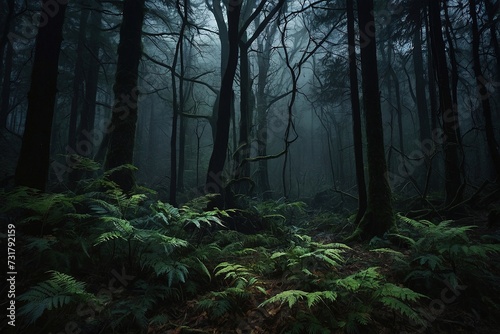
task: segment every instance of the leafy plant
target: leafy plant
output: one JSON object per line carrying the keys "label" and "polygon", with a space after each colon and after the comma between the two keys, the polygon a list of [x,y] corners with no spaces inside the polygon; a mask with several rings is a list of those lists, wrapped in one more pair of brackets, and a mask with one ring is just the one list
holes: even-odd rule
{"label": "leafy plant", "polygon": [[291,246],[285,251],[276,252],[271,255],[271,259],[276,260],[276,266],[282,270],[288,271],[289,275],[288,279],[293,279],[300,280],[307,276],[313,277],[317,276],[314,272],[320,269],[331,269],[335,267],[339,267],[344,261],[341,254],[350,249],[347,245],[339,243],[331,243],[325,244],[312,241],[312,237],[305,235],[296,235],[294,236],[296,241],[292,242]]}
{"label": "leafy plant", "polygon": [[[419,314],[411,305],[424,296],[409,289],[385,282],[386,278],[378,272],[378,267],[370,267],[343,278],[332,279],[326,279],[317,286],[323,290],[306,291],[293,289],[281,292],[261,303],[260,308],[272,303],[286,304],[288,308],[304,313],[306,307],[311,315],[310,319],[330,319],[322,322],[320,328],[340,328],[350,332],[358,332],[362,329],[358,326],[366,326],[373,321],[373,314],[382,309],[386,312],[396,312],[401,317],[416,323],[423,323],[424,321]],[[325,310],[330,314],[328,317]]]}
{"label": "leafy plant", "polygon": [[395,261],[395,267],[399,272],[406,273],[405,281],[423,281],[429,289],[435,283],[446,280],[455,288],[459,283],[458,278],[471,275],[478,276],[487,274],[487,269],[491,254],[500,253],[500,245],[475,242],[470,240],[468,233],[476,227],[472,226],[453,226],[451,221],[443,221],[436,224],[425,220],[418,221],[399,215],[400,228],[400,232],[391,234],[388,237],[398,241],[409,249],[404,253],[387,247],[372,250],[390,254]]}
{"label": "leafy plant", "polygon": [[85,289],[85,283],[79,281],[69,275],[55,271],[50,271],[51,276],[49,279],[39,283],[31,288],[27,291],[19,296],[19,300],[26,303],[20,308],[19,315],[25,318],[28,323],[33,323],[47,310],[52,310],[59,309],[68,304],[76,302],[90,302],[97,303],[98,299],[92,294],[88,293]]}
{"label": "leafy plant", "polygon": [[249,300],[253,298],[255,293],[259,292],[263,294],[267,294],[266,290],[261,286],[259,281],[251,271],[250,269],[242,265],[227,262],[223,262],[215,267],[215,277],[223,277],[224,282],[228,282],[228,286],[221,291],[212,291],[205,295],[198,303],[198,308],[208,311],[213,318],[218,318],[228,313],[230,310],[234,312],[242,311],[245,305],[250,305]]}

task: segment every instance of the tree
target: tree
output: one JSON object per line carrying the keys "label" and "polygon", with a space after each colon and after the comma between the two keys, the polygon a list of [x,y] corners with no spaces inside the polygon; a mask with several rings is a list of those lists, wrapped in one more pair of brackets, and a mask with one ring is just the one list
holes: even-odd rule
{"label": "tree", "polygon": [[[184,113],[185,98],[184,95],[184,87],[185,67],[184,62],[185,58],[184,49],[186,29],[189,23],[188,20],[188,12],[190,9],[190,0],[182,0],[182,8],[179,0],[176,3],[178,13],[182,20],[179,36],[176,46],[171,72],[172,92],[173,106],[172,129],[170,146],[171,150],[170,156],[171,158],[170,196],[169,202],[173,205],[176,205],[177,186],[179,181],[177,171],[177,145],[178,121],[179,115]],[[177,95],[176,73],[175,73],[178,61],[180,64],[179,93]]]}
{"label": "tree", "polygon": [[105,164],[105,170],[116,169],[110,174],[110,179],[118,184],[124,191],[129,192],[135,184],[132,170],[128,168],[114,169],[120,166],[133,163],[133,155],[138,108],[137,104],[139,92],[137,87],[138,77],[138,68],[142,53],[141,42],[142,28],[144,17],[144,8],[145,0],[125,0],[123,4],[123,18],[120,30],[120,42],[118,48],[118,57],[115,81],[113,88],[115,100],[112,113],[112,118]]}
{"label": "tree", "polygon": [[[258,155],[263,157],[267,155],[267,134],[268,130],[267,125],[267,118],[268,98],[266,90],[268,83],[268,79],[270,67],[270,61],[272,48],[272,43],[275,37],[277,30],[277,23],[270,26],[266,27],[266,34],[257,39],[257,64],[258,68],[256,96],[257,130],[257,147]],[[257,177],[257,182],[258,188],[262,194],[264,199],[270,199],[271,197],[268,170],[268,163],[267,159],[262,159],[258,162]],[[255,23],[256,28],[261,24],[257,19]]]}
{"label": "tree", "polygon": [[422,18],[423,0],[412,1],[412,6],[410,9],[410,15],[413,25],[413,53],[412,51],[413,59],[413,65],[415,76],[415,83],[416,99],[419,123],[419,135],[420,141],[430,139],[431,133],[430,129],[427,102],[425,91],[424,71],[422,40],[421,33],[422,35]]}
{"label": "tree", "polygon": [[358,80],[356,60],[355,37],[355,30],[354,7],[353,1],[347,1],[347,21],[348,43],[348,51],[350,90],[352,114],[352,120],[354,149],[355,159],[356,176],[358,192],[358,212],[355,220],[355,224],[358,224],[365,213],[367,208],[367,202],[366,185],[364,171],[363,155],[362,134],[361,112],[360,110],[359,95]]}
{"label": "tree", "polygon": [[[41,21],[36,41],[30,88],[28,96],[28,107],[22,145],[15,175],[16,184],[30,187],[45,191],[49,167],[51,129],[56,99],[59,55],[63,36],[62,31],[67,4],[64,2],[58,5],[58,9],[52,18]],[[42,0],[42,7],[49,5],[50,0]]]}
{"label": "tree", "polygon": [[[255,97],[252,90],[253,80],[251,77],[251,71],[249,53],[250,48],[252,44],[266,28],[270,21],[283,6],[285,1],[279,0],[272,8],[267,16],[261,21],[260,16],[266,5],[266,1],[261,1],[252,13],[254,5],[248,1],[244,9],[243,22],[239,32],[240,64],[240,113],[239,136],[238,144],[235,152],[236,168],[234,172],[234,176],[236,180],[244,180],[250,178],[250,168],[248,161],[250,154],[250,131],[252,127],[253,111],[255,104]],[[256,24],[255,31],[249,37],[247,33],[247,29],[253,21]],[[249,190],[247,183],[243,183],[238,190],[243,193]]]}
{"label": "tree", "polygon": [[445,159],[445,189],[446,193],[445,204],[450,205],[461,200],[462,195],[460,194],[461,178],[461,174],[459,166],[458,149],[459,141],[457,132],[459,128],[457,110],[452,101],[452,97],[450,91],[450,84],[447,64],[445,44],[443,39],[442,32],[440,1],[428,0],[429,10],[429,21],[434,69],[438,84],[440,113],[443,123],[443,140]]}
{"label": "tree", "polygon": [[495,138],[493,125],[492,123],[491,108],[488,89],[485,85],[486,81],[483,74],[480,56],[480,34],[478,26],[477,18],[476,5],[474,0],[469,0],[469,6],[472,23],[472,48],[473,66],[479,97],[481,101],[485,126],[486,138],[488,147],[496,174],[497,180],[500,176],[500,154],[498,144]]}
{"label": "tree", "polygon": [[367,144],[368,182],[367,210],[360,222],[358,232],[363,239],[369,239],[374,236],[379,236],[386,232],[393,224],[393,215],[391,199],[391,190],[387,178],[387,170],[384,149],[384,142],[380,96],[379,90],[374,17],[373,13],[374,7],[373,0],[362,1],[358,0],[358,21],[360,33],[361,65],[362,80],[363,102],[366,121],[365,123]]}
{"label": "tree", "polygon": [[13,47],[11,42],[7,42],[7,48],[5,56],[5,65],[4,74],[1,93],[0,116],[0,128],[5,128],[7,125],[7,121],[10,110],[10,103],[11,83],[11,79],[13,67],[13,58],[14,52]]}
{"label": "tree", "polygon": [[241,1],[234,2],[229,2],[227,9],[229,49],[229,53],[226,68],[223,75],[220,92],[217,114],[217,122],[215,139],[211,156],[208,168],[205,186],[205,190],[212,193],[219,193],[224,194],[222,180],[222,175],[226,159],[227,150],[228,146],[232,97],[233,93],[233,86],[238,60],[239,24],[241,9]]}

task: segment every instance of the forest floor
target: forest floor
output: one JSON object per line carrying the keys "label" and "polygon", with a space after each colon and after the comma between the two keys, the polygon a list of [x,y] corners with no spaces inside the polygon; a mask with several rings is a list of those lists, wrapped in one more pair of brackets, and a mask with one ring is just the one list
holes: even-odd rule
{"label": "forest floor", "polygon": [[[500,327],[500,310],[497,305],[488,305],[493,299],[498,300],[499,295],[479,306],[476,299],[468,294],[466,284],[458,288],[456,301],[452,296],[450,284],[443,282],[440,290],[431,293],[414,305],[425,321],[424,325],[412,326],[397,320],[393,310],[373,310],[373,318],[379,319],[371,323],[369,329],[361,327],[350,331],[345,329],[309,328],[305,326],[290,327],[290,324],[297,321],[297,313],[290,310],[285,303],[278,303],[265,307],[258,306],[268,298],[290,289],[302,289],[300,282],[290,284],[287,277],[259,278],[259,285],[265,290],[265,294],[256,293],[242,305],[214,320],[209,311],[200,311],[198,304],[203,295],[199,295],[182,304],[163,308],[164,312],[170,316],[177,315],[166,325],[149,327],[148,333],[163,334],[201,333],[221,334],[226,333],[251,334],[278,333],[425,333],[474,333],[497,334]],[[398,285],[404,284],[401,277],[393,272],[394,259],[390,255],[371,251],[371,247],[364,243],[355,243],[344,254],[345,261],[339,270],[343,276],[348,276],[377,265],[379,272],[384,275],[386,281]],[[313,240],[325,244],[341,241],[338,234],[311,229],[307,231]],[[472,240],[481,240],[486,235],[492,235],[496,238],[500,237],[500,231],[489,229],[485,226],[472,230],[469,234]],[[232,261],[251,267],[253,258],[243,257]],[[491,268],[491,275],[500,278],[500,267]],[[267,254],[272,254],[277,249],[267,249]],[[468,217],[483,220],[479,213],[476,217]],[[405,248],[395,248],[399,251],[406,252]],[[329,316],[336,317],[333,311]],[[448,303],[448,298],[454,300]],[[315,273],[318,277],[323,275]],[[463,296],[460,289],[464,291]]]}
{"label": "forest floor", "polygon": [[[394,229],[382,237],[363,242],[342,243],[355,230],[350,217],[327,210],[313,209],[301,202],[263,202],[247,199],[241,209],[202,211],[209,199],[195,199],[178,209],[144,195],[125,196],[115,189],[105,192],[43,194],[22,188],[0,194],[6,206],[0,219],[16,224],[19,263],[17,288],[20,331],[11,333],[117,333],[121,334],[246,333],[497,333],[500,326],[500,224],[487,219],[499,204],[494,202],[488,211],[468,208],[450,220],[432,217],[409,218],[415,210],[397,214]],[[405,201],[399,207],[412,209]],[[41,226],[42,230],[33,230],[34,226]],[[4,320],[1,331],[7,328]]]}

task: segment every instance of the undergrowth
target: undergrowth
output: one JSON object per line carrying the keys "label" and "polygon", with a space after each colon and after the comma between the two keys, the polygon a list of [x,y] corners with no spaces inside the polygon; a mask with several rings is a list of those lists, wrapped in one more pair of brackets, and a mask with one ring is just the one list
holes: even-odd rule
{"label": "undergrowth", "polygon": [[[467,311],[479,319],[488,319],[488,311],[498,312],[498,262],[494,257],[500,250],[495,240],[483,243],[469,238],[474,226],[457,226],[451,221],[435,222],[414,220],[398,215],[397,228],[383,238],[374,238],[369,245],[345,245],[338,237],[349,224],[347,219],[327,213],[312,216],[303,202],[259,202],[248,199],[237,210],[206,209],[212,195],[198,197],[177,208],[156,199],[153,191],[138,187],[133,194],[125,194],[105,177],[92,180],[82,180],[74,192],[44,193],[22,187],[0,193],[4,220],[16,225],[20,259],[17,295],[19,329],[31,333],[64,332],[67,326],[86,333],[152,333],[222,327],[231,331],[237,330],[259,333],[378,333],[386,329],[395,332],[421,332],[442,326],[441,322],[429,318],[425,307],[436,300],[446,287],[455,293],[453,301],[444,306],[451,309],[457,303],[467,303]],[[253,229],[242,231],[231,227],[234,219],[242,223],[254,221]],[[318,237],[311,231],[326,230],[339,232],[327,240]]]}

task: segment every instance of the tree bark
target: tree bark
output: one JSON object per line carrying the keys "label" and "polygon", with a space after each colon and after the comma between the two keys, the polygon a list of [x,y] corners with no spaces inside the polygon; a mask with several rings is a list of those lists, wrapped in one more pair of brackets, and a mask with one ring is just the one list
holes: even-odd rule
{"label": "tree bark", "polygon": [[[254,104],[250,101],[252,94],[251,94],[250,65],[248,54],[248,49],[246,32],[244,32],[239,44],[240,52],[240,112],[239,135],[238,145],[235,149],[236,156],[234,176],[235,180],[250,177],[250,165],[244,160],[250,157],[250,137],[251,115],[252,111],[250,107]],[[249,189],[247,182],[243,182],[238,184],[237,188],[239,193],[246,193]]]}
{"label": "tree bark", "polygon": [[421,142],[425,140],[431,139],[431,135],[429,121],[429,115],[425,90],[424,69],[423,60],[422,37],[421,39],[422,27],[422,12],[423,4],[422,0],[417,0],[418,5],[413,14],[414,21],[413,46],[413,65],[415,77],[416,100],[419,122],[419,137]]}
{"label": "tree bark", "polygon": [[[107,154],[106,155],[105,167],[107,171],[126,164],[132,164],[138,110],[137,105],[139,92],[137,88],[138,74],[138,68],[142,51],[141,42],[142,28],[144,16],[144,0],[124,0],[123,17],[120,32],[120,42],[118,48],[118,56],[117,69],[114,88],[115,103],[113,109]],[[133,173],[131,169],[115,169],[108,178],[115,182],[126,192],[131,191],[135,184]]]}
{"label": "tree bark", "polygon": [[13,55],[14,55],[12,43],[8,42],[5,57],[5,71],[3,79],[1,95],[0,116],[0,128],[7,128],[7,120],[10,110],[10,102],[11,82],[11,78],[13,67]]}
{"label": "tree bark", "polygon": [[[15,176],[15,181],[17,185],[27,186],[44,191],[46,187],[49,168],[50,142],[53,116],[56,99],[59,55],[63,36],[62,31],[67,4],[60,4],[58,12],[44,25],[39,27],[35,48],[35,53],[31,77],[31,83],[28,95],[28,107],[22,145]],[[42,0],[42,6],[47,5],[51,0]]]}
{"label": "tree bark", "polygon": [[353,1],[347,1],[347,20],[348,48],[349,54],[348,58],[349,64],[350,95],[351,99],[352,117],[352,122],[354,149],[356,175],[358,194],[358,211],[355,220],[355,224],[358,224],[361,220],[366,211],[367,207],[366,180],[365,180],[363,156],[362,127],[358,81],[356,52],[355,49],[355,32],[354,5]]}
{"label": "tree bark", "polygon": [[474,72],[478,89],[478,96],[481,101],[483,111],[483,115],[485,123],[485,130],[488,147],[496,174],[496,178],[500,179],[500,154],[498,144],[495,139],[494,130],[492,122],[491,108],[488,89],[485,85],[485,81],[481,66],[480,53],[480,34],[478,26],[476,7],[474,0],[469,0],[469,6],[472,23],[472,52]]}
{"label": "tree bark", "polygon": [[496,82],[500,81],[500,49],[497,34],[495,15],[497,14],[500,8],[500,1],[497,0],[494,5],[491,0],[485,0],[485,4],[487,16],[487,20],[490,32],[490,36],[491,44],[493,48],[496,60]]}
{"label": "tree bark", "polygon": [[3,76],[4,65],[3,60],[4,50],[8,43],[12,44],[14,40],[9,40],[9,33],[12,21],[14,17],[15,4],[15,0],[7,0],[7,6],[8,8],[4,24],[3,25],[0,40],[0,78],[4,77]]}
{"label": "tree bark", "polygon": [[456,108],[453,104],[452,97],[450,93],[450,84],[446,56],[445,44],[442,36],[441,11],[440,5],[441,1],[432,0],[428,0],[429,8],[431,43],[434,67],[437,76],[439,95],[439,102],[440,111],[443,123],[443,140],[445,159],[445,190],[446,194],[445,201],[445,205],[450,205],[455,202],[459,202],[462,196],[459,191],[462,182],[462,178],[459,166],[458,144],[459,146],[458,133],[459,125],[457,112]]}
{"label": "tree bark", "polygon": [[89,156],[93,156],[94,146],[98,144],[101,136],[97,136],[97,134],[90,136],[88,134],[93,133],[95,124],[96,104],[98,86],[99,72],[99,65],[100,39],[101,33],[100,33],[102,17],[102,11],[98,1],[98,7],[94,9],[91,15],[90,24],[91,33],[89,39],[89,49],[90,53],[85,84],[85,95],[84,106],[81,117],[79,133],[77,140],[80,141],[88,140],[91,144],[91,151]]}
{"label": "tree bark", "polygon": [[362,78],[363,100],[366,122],[368,178],[367,210],[359,224],[361,239],[367,239],[384,234],[393,224],[393,215],[391,199],[391,190],[387,178],[387,169],[384,150],[384,141],[378,75],[374,18],[373,12],[374,8],[373,0],[357,0],[360,35],[361,62]]}
{"label": "tree bark", "polygon": [[224,194],[224,187],[222,177],[227,154],[229,135],[231,108],[234,79],[238,62],[239,23],[241,8],[241,2],[239,1],[234,4],[230,3],[227,10],[228,24],[229,54],[226,68],[222,79],[218,109],[216,133],[213,149],[209,163],[205,187],[206,192]]}

